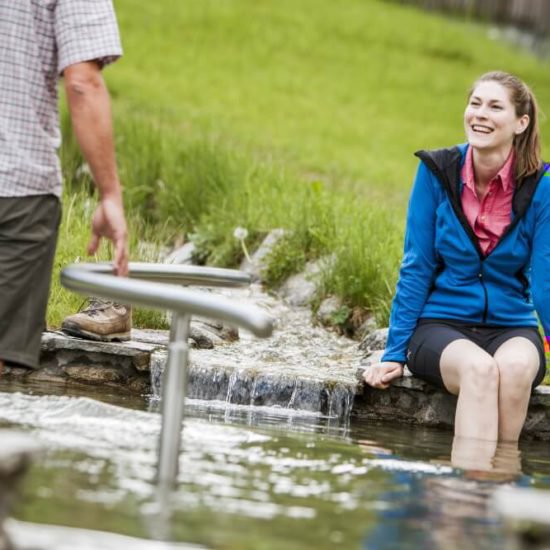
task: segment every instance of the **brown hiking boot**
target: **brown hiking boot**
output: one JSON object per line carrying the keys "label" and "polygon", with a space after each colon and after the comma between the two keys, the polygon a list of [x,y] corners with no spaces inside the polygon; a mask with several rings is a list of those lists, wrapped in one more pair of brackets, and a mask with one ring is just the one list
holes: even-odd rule
{"label": "brown hiking boot", "polygon": [[88,306],[77,313],[69,316],[63,320],[61,330],[70,335],[92,340],[103,341],[125,341],[129,340],[132,326],[131,308],[127,306],[90,297]]}

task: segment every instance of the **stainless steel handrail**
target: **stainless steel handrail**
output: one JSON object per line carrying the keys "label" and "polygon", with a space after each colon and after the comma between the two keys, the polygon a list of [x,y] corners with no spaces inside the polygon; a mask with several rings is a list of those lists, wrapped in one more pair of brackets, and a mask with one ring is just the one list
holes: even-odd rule
{"label": "stainless steel handrail", "polygon": [[[124,303],[143,307],[214,318],[246,329],[259,337],[266,337],[270,335],[273,327],[271,318],[256,307],[238,304],[222,296],[189,290],[176,285],[117,277],[88,269],[89,264],[72,264],[62,270],[60,277],[64,287],[82,294],[97,296]],[[192,278],[183,273],[179,279],[189,284]],[[201,284],[206,286],[207,280],[205,273],[200,273]],[[149,264],[149,273],[153,273],[155,264]],[[170,280],[177,280],[175,271],[171,273]],[[135,276],[130,264],[130,277]],[[215,282],[220,287],[221,281],[218,277]],[[158,264],[160,269],[164,264]]]}
{"label": "stainless steel handrail", "polygon": [[156,264],[130,263],[130,278],[114,277],[111,264],[98,264],[82,263],[71,265],[62,270],[60,277],[62,285],[81,294],[97,296],[124,303],[149,308],[167,310],[173,312],[167,361],[163,375],[162,404],[162,424],[159,442],[158,481],[160,485],[172,485],[177,477],[186,384],[186,379],[189,348],[187,343],[192,315],[211,317],[248,330],[258,337],[269,337],[273,329],[273,319],[255,306],[237,304],[224,297],[202,292],[189,290],[168,282],[188,285],[197,284],[204,286],[243,286],[251,281],[246,273],[232,270],[191,266]]}
{"label": "stainless steel handrail", "polygon": [[[247,273],[231,269],[198,266],[134,262],[129,262],[129,276],[133,279],[143,279],[149,281],[187,285],[199,285],[213,287],[237,287],[246,286],[251,283],[251,276]],[[102,263],[85,263],[71,264],[68,268],[76,267],[87,272],[112,275],[113,271],[112,264],[104,262]]]}

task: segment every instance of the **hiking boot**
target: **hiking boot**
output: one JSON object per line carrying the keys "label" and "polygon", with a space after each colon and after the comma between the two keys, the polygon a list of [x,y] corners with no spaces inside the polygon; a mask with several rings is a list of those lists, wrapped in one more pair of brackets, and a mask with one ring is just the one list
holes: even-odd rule
{"label": "hiking boot", "polygon": [[130,339],[132,322],[131,315],[131,308],[127,306],[112,302],[94,298],[90,298],[88,306],[77,313],[69,316],[64,319],[62,323],[61,330],[69,335],[99,341],[126,341]]}

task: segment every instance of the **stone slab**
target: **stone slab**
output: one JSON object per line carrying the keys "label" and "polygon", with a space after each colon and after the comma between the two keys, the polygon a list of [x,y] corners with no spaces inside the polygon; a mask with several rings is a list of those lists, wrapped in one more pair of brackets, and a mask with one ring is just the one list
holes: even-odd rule
{"label": "stone slab", "polygon": [[[222,356],[214,365],[200,354],[195,352],[188,368],[187,391],[188,397],[193,399],[225,401],[232,404],[260,406],[270,406],[319,412],[342,421],[347,421],[358,387],[357,383],[351,377],[347,382],[327,377],[302,377],[290,371],[262,368],[262,364],[255,368],[242,368],[228,360],[224,362]],[[162,377],[167,357],[166,351],[157,350],[151,356],[151,369],[152,391],[154,395],[161,396]]]}

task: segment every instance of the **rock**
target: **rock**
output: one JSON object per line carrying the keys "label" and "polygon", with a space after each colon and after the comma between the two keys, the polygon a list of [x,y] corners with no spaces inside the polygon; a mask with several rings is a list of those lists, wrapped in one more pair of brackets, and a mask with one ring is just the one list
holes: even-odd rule
{"label": "rock", "polygon": [[114,356],[119,356],[121,361],[127,361],[138,370],[148,370],[149,355],[157,346],[153,344],[137,341],[114,343],[93,341],[69,336],[61,332],[46,332],[42,334],[41,349],[42,354],[41,363],[48,362],[48,358],[54,355],[58,364],[71,363],[75,357],[86,355],[92,362],[101,363],[105,361],[112,362]]}
{"label": "rock", "polygon": [[314,262],[307,262],[304,272],[289,277],[281,287],[279,291],[280,296],[291,306],[309,306],[316,295],[319,282],[322,274],[325,270],[330,269],[334,261],[334,256],[321,258]]}
{"label": "rock", "polygon": [[113,368],[88,365],[74,365],[61,368],[66,375],[75,381],[98,385],[100,384],[115,383],[121,384],[127,381],[121,371]]}
{"label": "rock", "polygon": [[239,339],[238,329],[224,324],[220,322],[201,318],[194,318],[191,323],[190,337],[199,349],[211,349],[216,345],[220,345],[228,342],[232,342]]}
{"label": "rock", "polygon": [[29,373],[23,378],[26,380],[36,382],[60,384],[65,384],[67,378],[63,371],[59,367],[52,365],[41,366],[41,368],[34,370],[29,370]]}
{"label": "rock", "polygon": [[131,341],[157,345],[159,347],[168,345],[169,341],[169,330],[141,329],[131,329]]}
{"label": "rock", "polygon": [[307,275],[303,273],[291,276],[287,279],[281,288],[280,293],[287,303],[292,306],[308,306],[314,298],[317,290],[317,285],[311,280],[309,280]]}
{"label": "rock", "polygon": [[359,347],[360,350],[365,352],[365,358],[369,355],[374,351],[380,350],[384,350],[386,345],[388,333],[388,328],[382,328],[373,331],[366,335],[360,344]]}
{"label": "rock", "polygon": [[14,378],[19,378],[24,377],[32,371],[26,367],[8,366],[6,365],[4,368],[3,375],[5,375]]}
{"label": "rock", "polygon": [[325,325],[333,324],[335,315],[341,310],[342,306],[342,301],[339,297],[335,296],[330,296],[324,300],[320,305],[318,311],[317,309],[316,317],[318,321]]}
{"label": "rock", "polygon": [[168,355],[167,350],[157,350],[151,354],[150,365],[150,374],[151,390],[152,394],[158,397],[161,395],[162,382],[162,378]]}
{"label": "rock", "polygon": [[311,262],[307,264],[304,272],[290,276],[281,287],[279,293],[284,300],[291,306],[309,306],[316,294],[317,290],[317,279],[320,272],[320,268],[318,263]]}
{"label": "rock", "polygon": [[271,252],[276,244],[285,236],[285,230],[281,228],[273,230],[269,233],[255,252],[251,256],[250,261],[245,258],[241,264],[240,269],[250,274],[254,282],[261,281],[261,274],[267,267],[266,259]]}
{"label": "rock", "polygon": [[376,320],[374,316],[369,316],[361,325],[355,332],[354,338],[362,341],[367,336],[371,333],[377,330],[377,325]]}
{"label": "rock", "polygon": [[196,249],[194,242],[189,242],[178,248],[173,251],[165,258],[164,263],[171,264],[183,264],[192,265],[194,261]]}
{"label": "rock", "polygon": [[[160,347],[159,334],[155,334],[156,339],[149,333],[137,333],[138,337],[150,342],[134,341],[118,343],[106,343],[70,337],[62,333],[43,333],[40,363],[40,368],[26,375],[25,380],[67,384],[73,382],[116,387],[125,392],[145,392],[149,385],[150,354]],[[149,343],[154,340],[158,343]]]}
{"label": "rock", "polygon": [[[191,321],[189,339],[191,347],[197,349],[211,349],[215,346],[240,339],[238,329],[217,321],[210,320],[206,318],[193,317]],[[144,341],[161,343],[166,346],[169,344],[169,337],[170,331],[143,331],[139,336]],[[171,317],[167,320],[171,323]]]}

